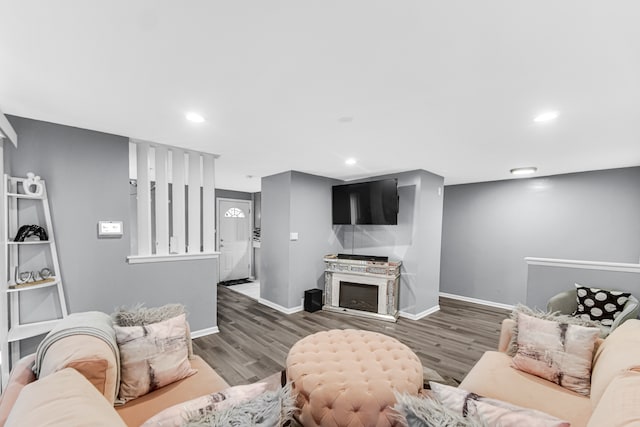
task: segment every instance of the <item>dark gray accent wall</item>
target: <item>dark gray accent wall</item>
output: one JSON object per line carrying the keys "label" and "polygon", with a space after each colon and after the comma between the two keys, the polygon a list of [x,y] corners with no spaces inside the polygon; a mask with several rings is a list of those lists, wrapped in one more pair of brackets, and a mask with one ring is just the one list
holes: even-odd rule
{"label": "dark gray accent wall", "polygon": [[[261,217],[262,232],[261,255],[261,298],[268,300],[287,308],[300,306],[305,289],[323,288],[324,255],[336,252],[338,248],[338,242],[332,231],[331,222],[331,189],[338,181],[329,178],[316,176],[293,171],[262,178]],[[290,241],[291,232],[298,233],[298,241]]]}
{"label": "dark gray accent wall", "polygon": [[388,256],[389,258],[402,261],[400,296],[400,310],[409,314],[419,314],[438,305],[438,299],[440,275],[440,254],[443,200],[441,193],[443,186],[443,178],[423,170],[417,170],[403,173],[368,178],[358,181],[365,181],[392,178],[398,178],[399,207],[398,224],[394,226],[382,225],[333,226],[343,252],[356,254]]}
{"label": "dark gray accent wall", "polygon": [[523,257],[537,257],[630,263],[638,263],[640,254],[640,167],[636,167],[534,178],[452,186],[445,187],[441,274],[441,291],[453,294],[510,304],[521,302],[528,303],[536,289],[527,290],[527,266]]}
{"label": "dark gray accent wall", "polygon": [[[12,147],[5,153],[10,157],[11,173],[15,176],[23,176],[32,171],[46,180],[57,246],[68,306],[71,312],[97,310],[109,313],[119,306],[140,303],[155,306],[176,302],[185,304],[189,313],[189,321],[193,331],[216,326],[216,279],[218,275],[216,259],[128,265],[125,258],[129,255],[130,223],[128,169],[128,138],[17,117],[8,117],[20,136],[19,150]],[[28,321],[40,319],[48,314],[43,306],[49,298],[42,289],[26,292],[22,311]],[[97,224],[98,220],[122,220],[124,224],[124,237],[119,239],[97,239]]]}

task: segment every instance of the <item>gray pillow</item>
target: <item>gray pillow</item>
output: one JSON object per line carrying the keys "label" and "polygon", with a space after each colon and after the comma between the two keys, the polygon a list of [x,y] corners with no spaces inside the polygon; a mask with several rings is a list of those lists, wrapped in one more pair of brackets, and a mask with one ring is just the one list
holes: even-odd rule
{"label": "gray pillow", "polygon": [[395,392],[397,402],[394,409],[403,420],[399,420],[399,425],[406,425],[409,427],[489,427],[482,419],[475,415],[463,416],[457,412],[447,407],[437,400],[429,397],[420,397],[404,393]]}
{"label": "gray pillow", "polygon": [[189,415],[183,427],[243,427],[247,426],[266,427],[282,426],[287,422],[293,419],[293,414],[296,409],[294,400],[291,394],[291,387],[290,383],[278,390],[265,392],[254,399],[222,410],[199,412]]}
{"label": "gray pillow", "polygon": [[561,314],[558,312],[546,312],[532,309],[519,303],[513,310],[510,316],[511,319],[515,321],[515,325],[513,329],[511,339],[507,350],[507,354],[512,357],[516,355],[517,351],[518,325],[518,313],[522,313],[534,317],[545,320],[555,321],[559,323],[589,327],[597,327],[601,329],[601,336],[606,336],[606,332],[602,329],[601,325],[597,322],[586,320],[570,315]]}

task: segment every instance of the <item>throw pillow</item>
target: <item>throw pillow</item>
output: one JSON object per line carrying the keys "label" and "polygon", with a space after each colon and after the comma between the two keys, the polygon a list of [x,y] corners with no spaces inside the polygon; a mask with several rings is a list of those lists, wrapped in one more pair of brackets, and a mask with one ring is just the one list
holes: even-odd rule
{"label": "throw pillow", "polygon": [[518,317],[518,350],[512,361],[512,366],[522,371],[538,376],[575,392],[588,396],[590,391],[591,368],[595,344],[600,332],[600,328],[592,328],[540,319],[520,313]]}
{"label": "throw pillow", "polygon": [[121,364],[121,380],[119,398],[124,401],[131,400],[176,381],[191,375],[197,372],[190,366],[186,341],[186,329],[185,314],[160,322],[144,326],[137,326],[123,327],[115,325],[116,337],[120,352]]}
{"label": "throw pillow", "polygon": [[576,283],[577,300],[578,306],[574,315],[586,320],[597,321],[606,326],[610,327],[615,319],[621,314],[631,294],[627,292],[600,289],[583,286]]}
{"label": "throw pillow", "polygon": [[293,414],[296,410],[295,401],[291,394],[291,384],[287,385],[279,390],[265,392],[254,399],[221,410],[199,411],[189,416],[183,427],[214,427],[243,426],[266,427],[281,426],[293,419]]}
{"label": "throw pillow", "polygon": [[431,389],[436,398],[446,407],[458,414],[463,416],[476,415],[491,426],[512,427],[526,426],[545,427],[569,427],[570,423],[540,411],[521,407],[502,401],[481,396],[462,389],[431,382]]}
{"label": "throw pillow", "polygon": [[228,388],[219,392],[203,396],[175,405],[164,410],[147,420],[141,427],[182,427],[188,417],[197,414],[203,414],[210,411],[217,411],[255,398],[267,390],[267,383],[260,382],[248,385],[242,385]]}
{"label": "throw pillow", "polygon": [[481,419],[478,415],[472,414],[465,416],[459,411],[454,410],[445,405],[437,399],[429,397],[420,397],[404,393],[395,392],[396,402],[394,408],[399,418],[395,424],[411,427],[489,427],[488,423]]}
{"label": "throw pillow", "polygon": [[[586,320],[579,317],[575,317],[571,315],[567,315],[559,314],[559,312],[546,312],[532,309],[522,304],[518,304],[511,313],[510,318],[515,321],[515,326],[512,332],[511,339],[507,350],[507,354],[512,357],[516,355],[518,347],[517,342],[519,328],[518,323],[518,317],[520,313],[540,319],[553,321],[565,324],[589,327],[599,327],[598,323],[590,320]],[[601,336],[603,333],[601,330]]]}
{"label": "throw pillow", "polygon": [[[142,326],[160,322],[183,314],[187,315],[184,305],[180,304],[169,304],[159,307],[145,307],[141,303],[129,308],[123,306],[117,309],[111,316],[114,324],[121,326]],[[187,332],[186,336],[187,340],[189,360],[193,358],[193,353],[190,328],[188,322],[186,324]]]}

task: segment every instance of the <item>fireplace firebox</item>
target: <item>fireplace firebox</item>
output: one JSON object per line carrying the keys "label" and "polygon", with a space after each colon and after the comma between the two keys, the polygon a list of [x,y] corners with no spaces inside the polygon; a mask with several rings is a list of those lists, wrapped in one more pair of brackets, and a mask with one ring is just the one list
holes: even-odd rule
{"label": "fireplace firebox", "polygon": [[378,291],[376,286],[358,283],[354,283],[345,281],[340,281],[339,288],[339,306],[345,308],[370,312],[377,313],[378,309]]}

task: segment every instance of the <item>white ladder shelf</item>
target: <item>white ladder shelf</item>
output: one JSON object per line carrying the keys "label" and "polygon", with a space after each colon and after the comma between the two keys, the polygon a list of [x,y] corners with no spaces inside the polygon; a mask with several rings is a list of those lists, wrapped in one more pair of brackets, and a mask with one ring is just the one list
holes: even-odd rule
{"label": "white ladder shelf", "polygon": [[[41,195],[25,194],[23,186],[25,179],[4,175],[3,194],[5,210],[5,219],[2,232],[2,242],[4,246],[6,277],[2,277],[0,281],[0,341],[2,390],[6,385],[11,367],[20,359],[20,341],[47,333],[53,329],[60,319],[68,315],[54,235],[46,186],[43,180],[40,181],[43,190]],[[20,313],[21,307],[21,296],[38,289],[42,292],[54,291],[57,295],[57,309],[58,316],[52,319],[22,323],[23,319]],[[21,225],[37,224],[44,227],[49,238],[45,241],[33,240],[18,242],[13,240]],[[46,267],[53,273],[48,281],[41,281],[31,284],[20,284],[19,272],[26,271],[39,270]],[[51,265],[44,265],[44,260]]]}

